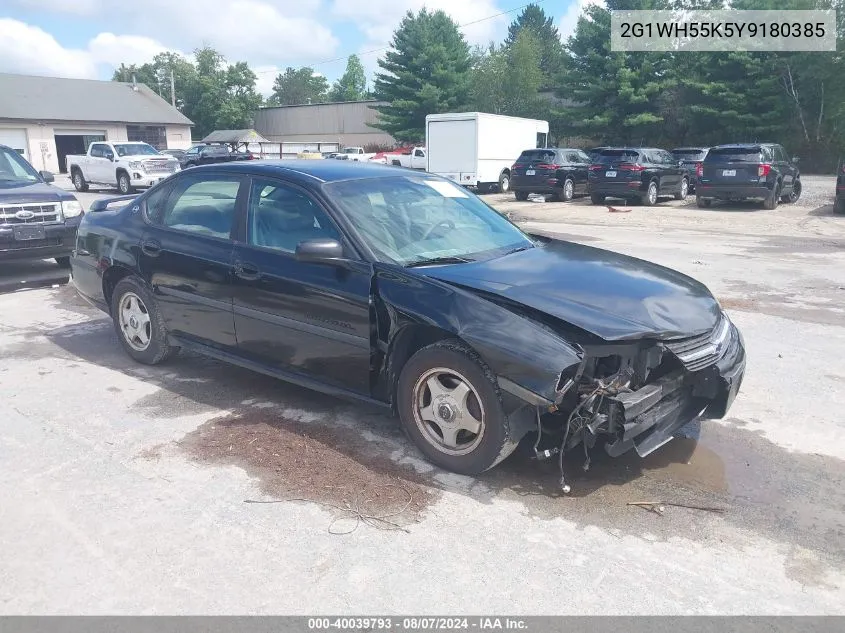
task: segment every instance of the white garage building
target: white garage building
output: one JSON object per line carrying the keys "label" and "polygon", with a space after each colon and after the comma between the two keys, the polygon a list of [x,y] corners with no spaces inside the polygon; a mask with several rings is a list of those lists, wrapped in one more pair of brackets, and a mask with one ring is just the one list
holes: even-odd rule
{"label": "white garage building", "polygon": [[0,73],[0,144],[10,146],[23,154],[36,169],[65,173],[65,155],[86,153],[89,143],[99,141],[144,141],[159,149],[188,149],[191,144],[191,121],[144,84],[89,80],[54,78]]}

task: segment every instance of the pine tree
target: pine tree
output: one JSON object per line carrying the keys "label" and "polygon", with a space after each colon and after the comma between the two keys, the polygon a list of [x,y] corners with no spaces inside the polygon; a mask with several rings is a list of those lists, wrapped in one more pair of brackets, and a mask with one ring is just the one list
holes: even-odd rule
{"label": "pine tree", "polygon": [[544,84],[548,84],[561,69],[564,51],[558,30],[554,25],[553,18],[547,16],[542,8],[536,4],[528,4],[514,21],[508,26],[508,34],[504,44],[509,48],[516,43],[518,35],[524,31],[530,32],[537,41],[540,53],[539,66],[545,76]]}
{"label": "pine tree", "polygon": [[424,8],[416,15],[409,11],[394,33],[390,49],[379,62],[380,71],[375,78],[375,97],[388,104],[376,107],[379,113],[379,123],[375,125],[401,141],[421,141],[425,135],[425,118],[427,114],[463,110],[468,104],[471,60],[469,48],[455,22],[442,11],[430,12]]}

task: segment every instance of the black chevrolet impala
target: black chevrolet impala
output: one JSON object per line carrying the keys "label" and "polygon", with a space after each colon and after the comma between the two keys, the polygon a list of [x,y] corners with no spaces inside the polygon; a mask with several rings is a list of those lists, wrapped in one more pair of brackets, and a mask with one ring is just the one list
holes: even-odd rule
{"label": "black chevrolet impala", "polygon": [[477,474],[504,460],[524,437],[539,457],[559,456],[582,444],[580,455],[600,444],[613,457],[631,449],[644,456],[670,440],[678,429],[695,419],[723,417],[740,387],[746,362],[742,336],[704,285],[671,269],[579,244],[525,234],[474,195],[442,178],[398,168],[345,161],[265,161],[200,167],[176,174],[137,198],[97,202],[83,220],[71,264],[77,290],[110,314],[125,351],[140,363],[159,364],[181,347],[323,392],[389,406],[422,452],[435,464],[458,473]]}

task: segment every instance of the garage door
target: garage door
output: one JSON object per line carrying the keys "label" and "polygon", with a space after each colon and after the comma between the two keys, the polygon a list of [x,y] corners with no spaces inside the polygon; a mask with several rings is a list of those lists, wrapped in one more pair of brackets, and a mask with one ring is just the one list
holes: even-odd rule
{"label": "garage door", "polygon": [[27,148],[26,131],[21,128],[17,129],[13,128],[0,128],[0,144],[9,146],[20,153],[29,160]]}

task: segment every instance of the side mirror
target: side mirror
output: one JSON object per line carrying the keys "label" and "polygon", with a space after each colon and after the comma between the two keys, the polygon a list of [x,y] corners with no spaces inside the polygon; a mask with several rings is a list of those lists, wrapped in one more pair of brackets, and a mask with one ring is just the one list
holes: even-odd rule
{"label": "side mirror", "polygon": [[333,264],[337,265],[345,261],[343,247],[340,242],[334,239],[313,239],[303,241],[297,244],[295,252],[295,257],[297,261],[314,263]]}
{"label": "side mirror", "polygon": [[109,153],[104,156],[107,158],[107,159],[113,162],[114,160],[114,155],[113,153]]}
{"label": "side mirror", "polygon": [[55,178],[52,172],[46,171],[40,171],[39,173],[41,177],[45,183],[51,183],[55,181]]}

